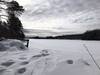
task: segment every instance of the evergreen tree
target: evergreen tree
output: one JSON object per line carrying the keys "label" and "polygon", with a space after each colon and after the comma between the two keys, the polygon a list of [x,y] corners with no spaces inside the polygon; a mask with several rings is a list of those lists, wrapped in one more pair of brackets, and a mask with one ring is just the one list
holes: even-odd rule
{"label": "evergreen tree", "polygon": [[5,22],[0,21],[0,38],[7,38],[9,34],[9,30],[7,26],[7,23]]}
{"label": "evergreen tree", "polygon": [[[18,2],[13,0],[13,1],[8,2],[3,0],[0,0],[0,4],[3,4],[7,6],[6,10],[5,8],[0,8],[0,10],[5,10],[7,12],[8,16],[7,15],[8,18],[7,23],[0,22],[2,23],[0,23],[0,27],[1,31],[0,29],[1,33],[0,34],[2,34],[2,31],[4,34],[4,31],[7,35],[4,36],[4,35],[0,35],[2,38],[2,36],[6,38],[17,39],[22,39],[20,40],[24,39],[25,36],[23,32],[23,27],[21,22],[19,18],[17,17],[20,16],[24,11],[24,10],[23,6],[20,6]],[[2,30],[5,28],[6,28],[6,31]],[[0,16],[6,16],[4,15],[0,15]],[[7,34],[6,32],[7,30]],[[1,17],[0,18],[1,20]]]}
{"label": "evergreen tree", "polygon": [[20,16],[24,11],[24,10],[23,6],[20,6],[18,2],[13,0],[14,1],[12,1],[7,5],[8,9],[7,7],[8,13],[9,14],[15,14],[16,16]]}
{"label": "evergreen tree", "polygon": [[25,37],[23,33],[23,29],[22,24],[18,17],[15,16],[15,14],[10,14],[9,18],[8,19],[8,24],[10,31],[10,37],[8,38],[16,39],[20,39],[21,40],[25,38],[23,37]]}

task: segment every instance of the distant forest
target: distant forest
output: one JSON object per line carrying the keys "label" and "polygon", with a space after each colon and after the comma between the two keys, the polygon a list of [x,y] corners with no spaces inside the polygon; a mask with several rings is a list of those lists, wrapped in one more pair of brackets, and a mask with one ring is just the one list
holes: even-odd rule
{"label": "distant forest", "polygon": [[87,31],[86,32],[82,34],[70,35],[64,35],[58,36],[52,37],[54,36],[41,37],[38,36],[32,37],[29,38],[36,39],[69,39],[82,40],[100,40],[100,30],[98,29],[95,30]]}

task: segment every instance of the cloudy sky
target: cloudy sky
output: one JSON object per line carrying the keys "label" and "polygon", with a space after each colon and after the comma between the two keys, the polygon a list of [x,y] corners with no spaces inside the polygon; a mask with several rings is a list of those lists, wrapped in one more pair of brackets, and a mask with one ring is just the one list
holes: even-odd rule
{"label": "cloudy sky", "polygon": [[25,28],[34,29],[40,29],[56,31],[70,31],[74,32],[72,31],[78,32],[76,31],[84,32],[86,30],[100,28],[100,0],[16,0],[22,5],[23,5],[26,11],[25,12],[22,16],[21,19],[23,24]]}

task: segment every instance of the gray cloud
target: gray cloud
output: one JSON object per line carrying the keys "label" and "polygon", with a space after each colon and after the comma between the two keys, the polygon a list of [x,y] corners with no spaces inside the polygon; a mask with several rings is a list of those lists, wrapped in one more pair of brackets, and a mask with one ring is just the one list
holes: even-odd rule
{"label": "gray cloud", "polygon": [[[26,12],[28,15],[29,16],[34,16],[32,17],[37,16],[44,16],[42,17],[47,16],[51,16],[49,15],[53,16],[52,15],[54,16],[57,15],[55,16],[62,15],[60,16],[64,15],[64,16],[69,14],[72,13],[73,13],[86,10],[90,10],[93,9],[91,10],[95,9],[99,9],[100,7],[100,0],[44,0],[44,1],[36,4],[29,4],[31,5],[27,6],[28,10],[26,10]],[[34,1],[32,2],[34,3]]]}
{"label": "gray cloud", "polygon": [[[51,23],[53,28],[53,25],[57,26],[59,28],[63,27],[62,28],[62,29],[65,28],[69,27],[65,24],[68,24],[72,26],[76,26],[77,29],[77,27],[81,30],[83,30],[80,28],[78,27],[84,27],[83,29],[95,28],[100,28],[100,24],[99,26],[100,22],[100,0],[31,0],[31,3],[30,4],[26,4],[24,7],[26,8],[26,12],[24,13],[22,17],[22,18],[25,25],[27,21],[27,24],[31,23],[29,24],[34,25],[35,21],[35,20],[39,20],[39,19],[47,18],[45,19],[44,19],[45,21],[45,23],[42,24],[48,23],[47,21],[46,23],[47,19],[49,20],[51,20],[53,17],[53,20],[57,19],[59,18],[59,19],[63,18],[64,22],[63,20],[64,23],[61,22],[60,25],[58,22],[57,24],[55,20],[54,22],[56,23]],[[51,19],[50,18],[51,16]],[[58,25],[55,25],[56,24]],[[49,19],[48,18],[49,17]]]}

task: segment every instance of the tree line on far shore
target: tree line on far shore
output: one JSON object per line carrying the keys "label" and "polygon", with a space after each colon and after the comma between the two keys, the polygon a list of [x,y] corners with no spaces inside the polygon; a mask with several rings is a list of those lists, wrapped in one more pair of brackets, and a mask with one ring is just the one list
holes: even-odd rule
{"label": "tree line on far shore", "polygon": [[78,40],[100,40],[100,30],[98,29],[94,30],[84,32],[86,33],[80,34],[68,35],[54,36],[41,37],[37,36],[33,37],[29,37],[29,38],[34,39],[65,39]]}

